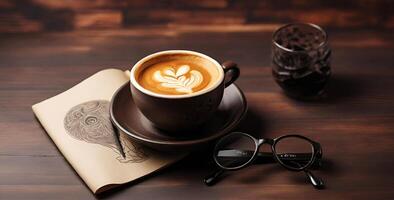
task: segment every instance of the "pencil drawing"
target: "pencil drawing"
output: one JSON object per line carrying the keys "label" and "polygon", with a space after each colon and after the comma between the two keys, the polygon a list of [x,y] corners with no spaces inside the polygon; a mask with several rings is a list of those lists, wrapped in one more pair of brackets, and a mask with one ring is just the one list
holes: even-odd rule
{"label": "pencil drawing", "polygon": [[[76,139],[90,143],[101,145],[110,148],[118,155],[116,158],[119,162],[126,163],[139,163],[145,161],[148,157],[147,152],[141,147],[133,143],[125,136],[121,134],[119,136],[119,142],[117,142],[117,136],[111,123],[109,112],[109,102],[105,100],[96,100],[82,103],[71,108],[67,113],[64,119],[64,127],[69,135]],[[122,156],[122,150],[123,150],[125,157]]]}

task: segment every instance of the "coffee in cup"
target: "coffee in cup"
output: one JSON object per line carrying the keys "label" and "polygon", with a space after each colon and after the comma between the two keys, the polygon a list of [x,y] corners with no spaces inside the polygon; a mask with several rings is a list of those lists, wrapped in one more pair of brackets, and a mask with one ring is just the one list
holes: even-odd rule
{"label": "coffee in cup", "polygon": [[175,55],[167,58],[167,59],[151,65],[141,71],[137,75],[137,82],[144,88],[150,91],[161,94],[174,95],[191,94],[209,87],[218,79],[219,73],[214,64],[196,56],[191,55],[189,56],[180,56]]}
{"label": "coffee in cup", "polygon": [[221,65],[215,60],[208,56],[197,52],[184,50],[170,50],[152,54],[142,59],[133,66],[130,75],[131,90],[133,99],[136,105],[144,116],[148,119],[158,128],[173,132],[177,132],[194,129],[212,117],[220,103],[223,96],[224,88],[234,82],[239,77],[239,70],[235,63],[227,62]]}

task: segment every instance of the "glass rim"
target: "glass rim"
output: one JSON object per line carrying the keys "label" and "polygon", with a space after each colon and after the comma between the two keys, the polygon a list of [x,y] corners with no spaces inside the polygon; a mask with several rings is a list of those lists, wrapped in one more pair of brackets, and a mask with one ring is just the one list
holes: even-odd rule
{"label": "glass rim", "polygon": [[[325,30],[319,26],[315,24],[311,23],[288,23],[278,28],[273,34],[272,39],[272,43],[277,47],[285,51],[294,53],[303,52],[307,52],[312,50],[316,50],[321,48],[327,45],[328,37],[328,36]],[[275,36],[282,30],[290,26],[295,26],[293,25],[302,26],[308,26],[316,29],[322,33],[324,37],[324,39],[318,46],[313,48],[309,50],[293,50],[285,47],[279,44],[275,41]]]}
{"label": "glass rim", "polygon": [[[254,158],[258,151],[258,145],[256,139],[250,135],[246,133],[240,132],[233,132],[229,134],[220,139],[216,144],[213,152],[214,152],[213,158],[214,156],[214,161],[222,168],[228,170],[236,170],[242,168],[251,162]],[[255,146],[254,152],[250,158],[244,163],[238,166],[232,167],[227,167],[223,165],[218,161],[218,157],[216,155],[217,149],[218,151],[219,144],[225,140],[226,139],[233,135],[237,136],[238,135],[244,137],[246,137],[250,139],[254,142],[254,146]]]}
{"label": "glass rim", "polygon": [[[289,169],[297,171],[300,171],[308,167],[313,163],[316,158],[316,150],[314,145],[314,141],[302,135],[291,134],[289,135],[285,135],[277,138],[272,146],[272,149],[275,156],[278,162]],[[299,167],[293,167],[284,163],[278,156],[277,150],[276,148],[278,143],[284,139],[288,139],[286,138],[297,138],[301,140],[303,140],[309,143],[310,146],[312,151],[311,157],[307,164],[303,166]]]}

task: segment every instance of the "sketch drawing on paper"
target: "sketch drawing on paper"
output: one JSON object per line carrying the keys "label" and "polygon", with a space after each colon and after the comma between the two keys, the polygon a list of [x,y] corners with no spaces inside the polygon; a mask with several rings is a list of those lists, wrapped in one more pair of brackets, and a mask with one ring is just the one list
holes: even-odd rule
{"label": "sketch drawing on paper", "polygon": [[[74,138],[79,140],[104,146],[112,149],[118,156],[116,159],[123,163],[139,163],[145,161],[148,157],[147,153],[139,146],[131,142],[124,136],[120,133],[119,139],[121,147],[117,141],[116,134],[110,120],[109,109],[109,102],[104,100],[95,100],[82,103],[71,108],[66,115],[64,119],[64,126],[68,134]],[[125,156],[123,158],[120,147],[122,148]]]}

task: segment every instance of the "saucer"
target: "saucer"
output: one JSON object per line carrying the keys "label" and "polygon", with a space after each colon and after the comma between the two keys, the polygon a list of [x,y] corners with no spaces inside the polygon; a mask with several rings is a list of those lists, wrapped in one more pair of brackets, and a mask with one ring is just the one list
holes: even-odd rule
{"label": "saucer", "polygon": [[130,89],[130,83],[128,82],[116,91],[111,101],[110,112],[111,121],[120,132],[126,134],[135,142],[160,150],[192,150],[210,142],[228,133],[237,126],[247,111],[247,105],[245,97],[241,90],[234,84],[230,85],[225,89],[223,98],[216,112],[212,118],[198,129],[191,131],[187,131],[184,133],[179,133],[175,136],[169,132],[156,128],[139,110],[134,103]]}

